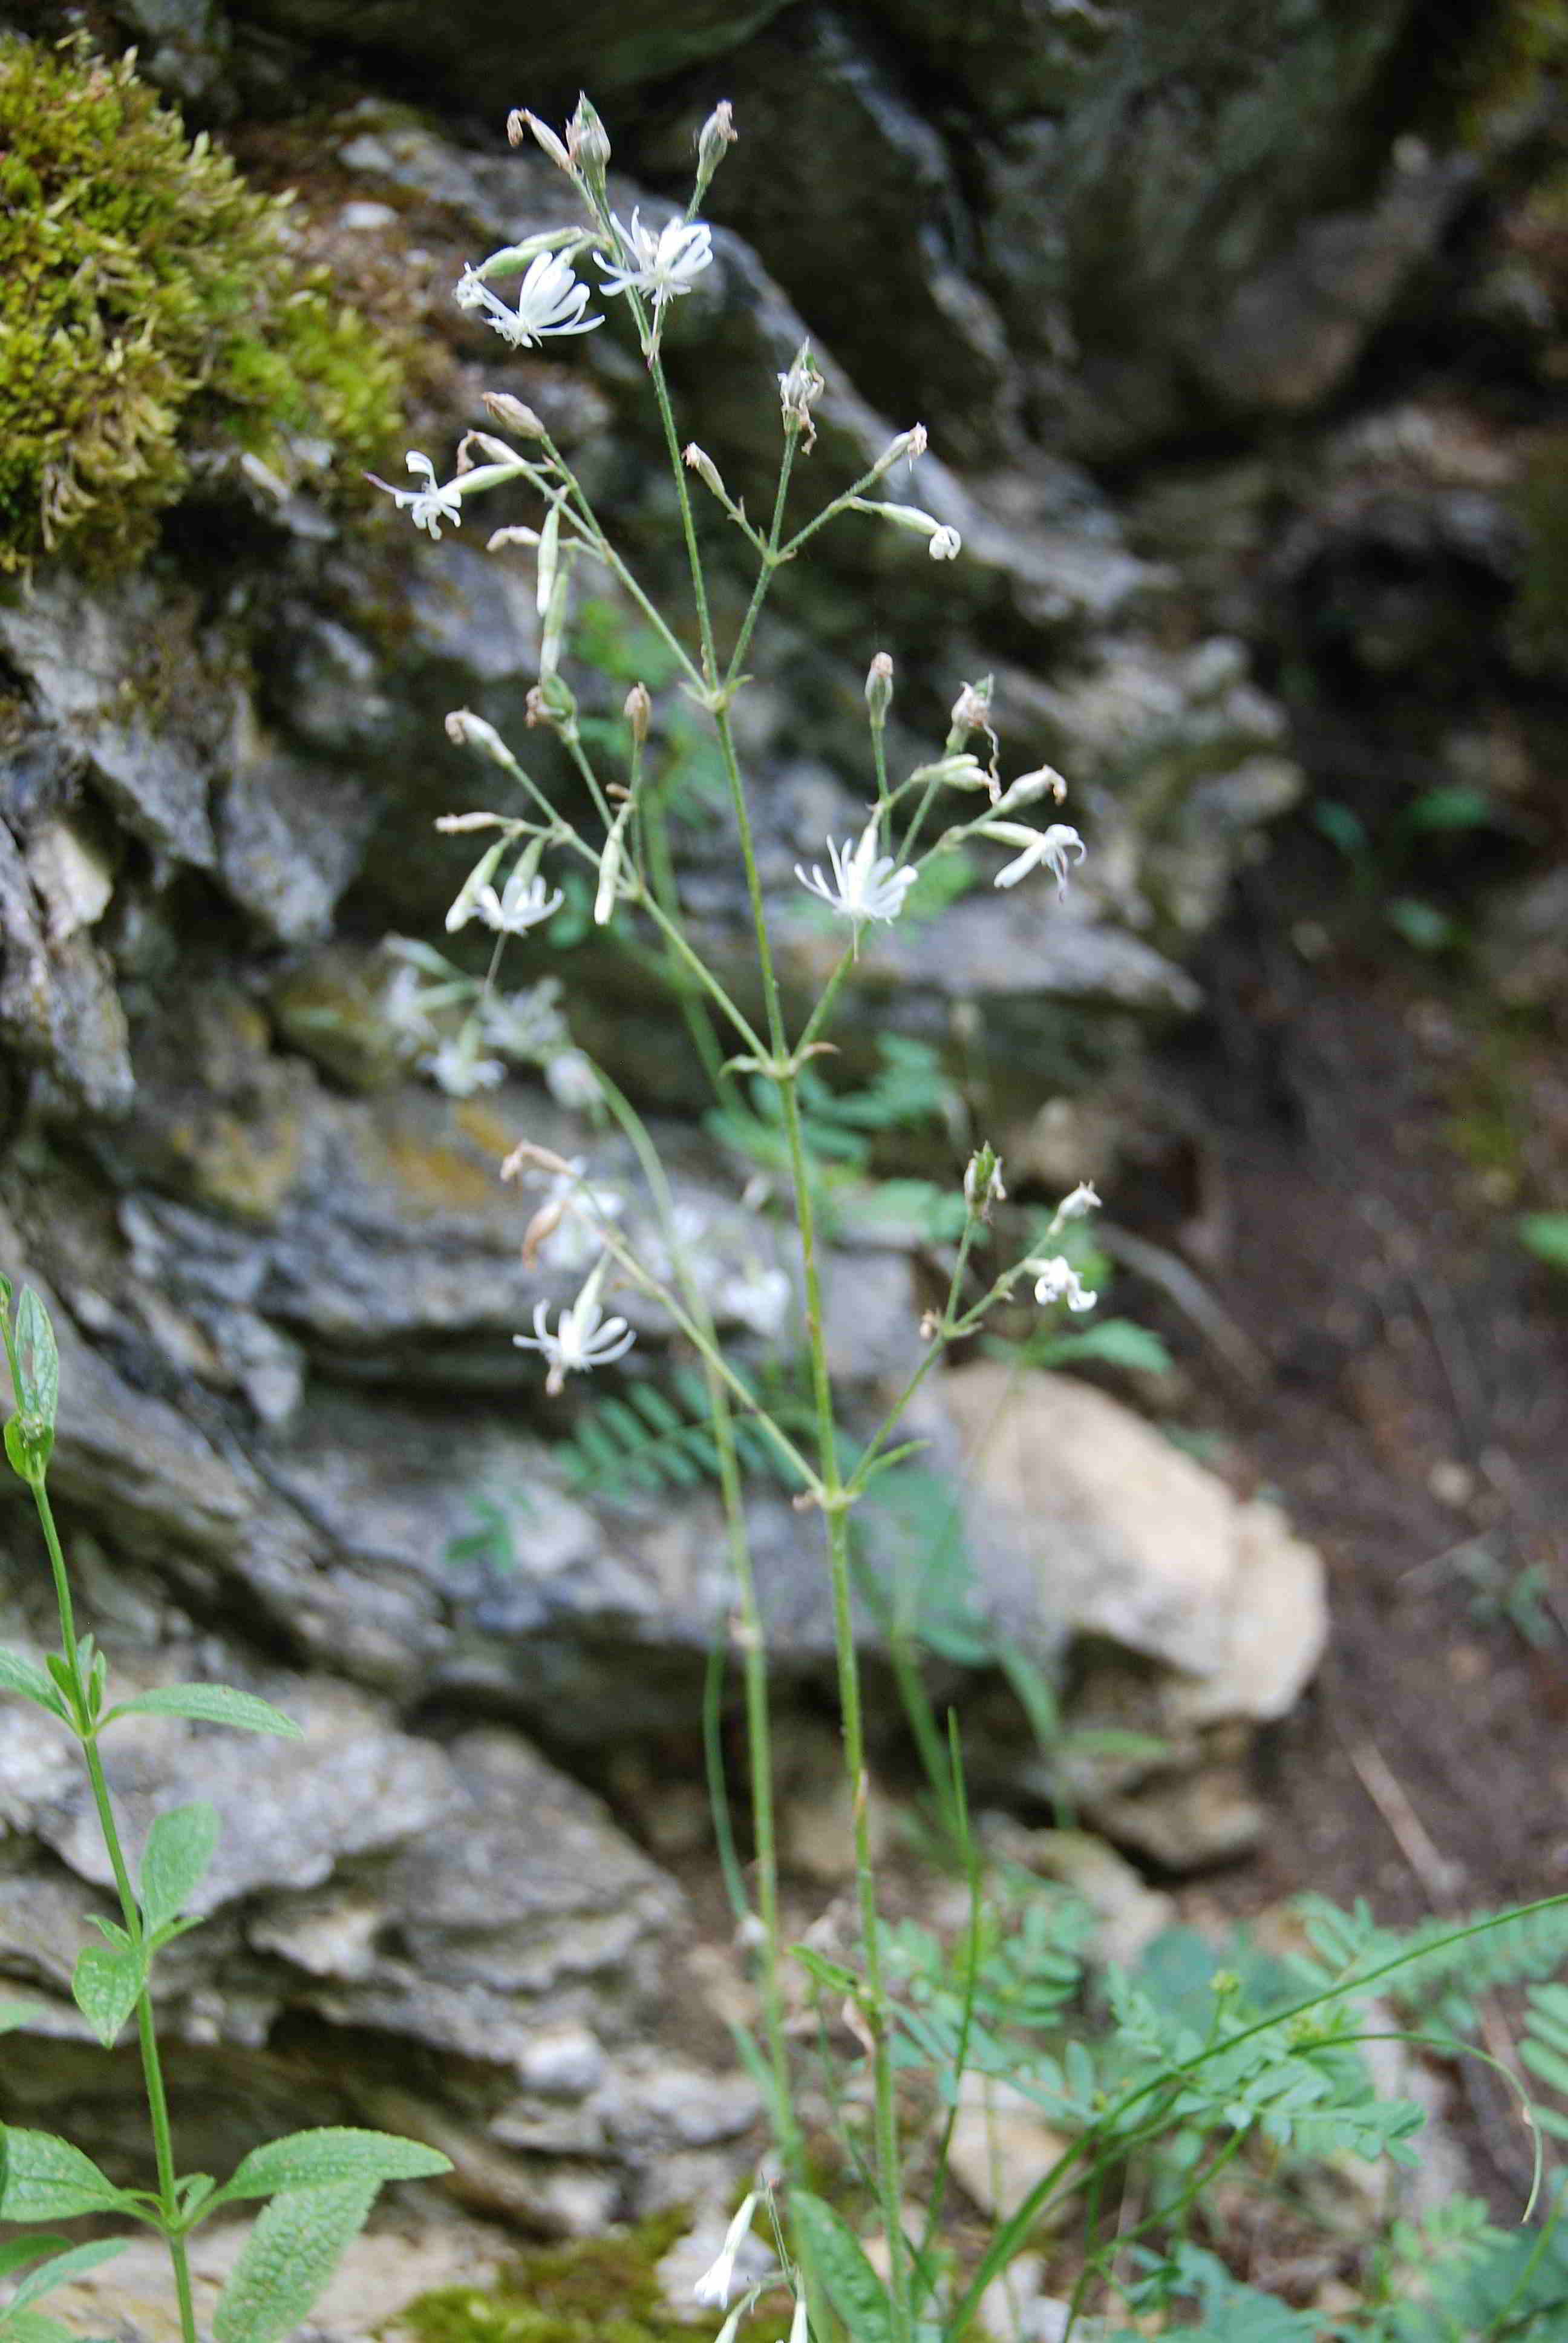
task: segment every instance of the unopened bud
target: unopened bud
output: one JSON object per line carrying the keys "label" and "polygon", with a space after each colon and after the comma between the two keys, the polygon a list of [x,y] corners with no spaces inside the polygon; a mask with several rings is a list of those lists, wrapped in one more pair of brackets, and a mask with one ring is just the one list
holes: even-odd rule
{"label": "unopened bud", "polygon": [[646,686],[640,680],[632,687],[626,699],[623,711],[631,730],[634,741],[639,748],[647,739],[651,714],[651,699]]}
{"label": "unopened bud", "polygon": [[809,343],[803,343],[787,372],[779,377],[783,422],[787,434],[799,437],[802,452],[809,452],[815,444],[816,432],[810,410],[820,397],[825,387],[824,379],[810,353]]}
{"label": "unopened bud", "polygon": [[854,497],[849,500],[853,508],[889,521],[901,530],[924,537],[928,543],[928,550],[933,559],[951,559],[961,550],[961,540],[958,531],[920,508],[900,504]]}
{"label": "unopened bud", "polygon": [[475,903],[479,891],[489,884],[508,844],[507,839],[502,838],[493,844],[472,869],[446,916],[445,925],[447,932],[457,932],[475,914]]}
{"label": "unopened bud", "polygon": [[722,479],[714,462],[702,448],[694,442],[689,444],[682,453],[685,465],[698,475],[716,498],[727,504],[729,500]]}
{"label": "unopened bud", "polygon": [[912,462],[927,452],[929,442],[926,427],[921,424],[917,424],[893,440],[878,461],[871,476],[874,479],[882,478],[900,461],[906,458]]}
{"label": "unopened bud", "polygon": [[603,196],[612,148],[600,116],[584,94],[579,94],[578,105],[567,131],[567,147],[568,156],[588,186],[596,193]]}
{"label": "unopened bud", "polygon": [[484,395],[484,404],[497,422],[526,437],[541,438],[546,436],[546,427],[532,408],[507,392],[488,392]]}
{"label": "unopened bud", "polygon": [[477,747],[498,763],[509,767],[513,760],[494,727],[469,710],[462,709],[448,712],[445,719],[445,728],[448,737],[455,744]]}
{"label": "unopened bud", "polygon": [[561,508],[558,502],[551,502],[539,538],[536,594],[536,606],[539,617],[548,618],[559,568],[559,540]]}
{"label": "unopened bud", "polygon": [[879,731],[883,729],[893,694],[893,662],[890,655],[884,651],[877,653],[871,661],[865,685],[865,695],[872,728]]}
{"label": "unopened bud", "polygon": [[729,101],[720,101],[704,123],[699,136],[696,200],[699,203],[729,146],[736,142],[738,136],[733,125],[732,106]]}
{"label": "unopened bud", "polygon": [[1020,777],[1010,784],[996,807],[998,813],[1013,811],[1048,796],[1060,804],[1065,799],[1067,784],[1063,776],[1051,768],[1042,767],[1037,770]]}
{"label": "unopened bud", "polygon": [[562,170],[571,176],[573,168],[572,156],[558,135],[528,109],[517,109],[508,118],[508,139],[515,146],[524,143],[525,132],[530,132],[541,147]]}

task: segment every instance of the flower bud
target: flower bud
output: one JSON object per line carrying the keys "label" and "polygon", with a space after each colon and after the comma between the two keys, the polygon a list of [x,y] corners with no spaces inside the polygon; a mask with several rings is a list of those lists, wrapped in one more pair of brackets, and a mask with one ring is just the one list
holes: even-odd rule
{"label": "flower bud", "polygon": [[699,477],[709,490],[721,503],[729,504],[729,498],[721,478],[714,462],[702,448],[694,442],[689,444],[683,452],[683,463]]}
{"label": "flower bud", "polygon": [[560,504],[551,501],[539,538],[536,595],[536,608],[540,618],[547,618],[550,612],[559,568]]}
{"label": "flower bud", "polygon": [[699,204],[714,174],[729,146],[736,142],[738,135],[734,127],[731,104],[726,100],[718,104],[704,124],[699,136],[696,201]]}
{"label": "flower bud", "polygon": [[968,732],[974,729],[990,730],[990,705],[993,684],[993,677],[987,675],[975,684],[964,683],[951,710],[950,719],[953,734],[958,736],[955,745],[960,746]]}
{"label": "flower bud", "polygon": [[1048,795],[1059,803],[1064,800],[1067,790],[1066,781],[1060,774],[1050,767],[1042,767],[1037,770],[1020,777],[1010,784],[997,804],[996,810],[1000,813],[1018,809]]}
{"label": "flower bud", "polygon": [[884,727],[893,694],[893,663],[890,654],[883,651],[875,655],[867,676],[865,693],[871,726],[879,732]]}
{"label": "flower bud", "polygon": [[896,503],[854,497],[849,500],[852,508],[885,519],[901,530],[926,538],[932,559],[954,558],[962,547],[958,530],[942,524],[923,509]]}
{"label": "flower bud", "polygon": [[926,427],[921,424],[917,424],[893,440],[878,461],[871,475],[872,478],[880,478],[901,460],[907,458],[912,462],[927,452],[929,442]]}
{"label": "flower bud", "polygon": [[497,762],[509,768],[513,760],[495,728],[468,709],[451,710],[445,719],[445,726],[448,738],[457,745],[473,746],[487,753]]}
{"label": "flower bud", "polygon": [[802,344],[788,371],[779,377],[783,422],[787,435],[799,437],[802,452],[809,452],[815,444],[816,432],[810,410],[823,394],[825,381],[811,355],[809,342]]}
{"label": "flower bud", "polygon": [[541,438],[546,436],[546,427],[534,410],[510,394],[503,392],[487,392],[484,396],[484,404],[497,422],[526,437]]}
{"label": "flower bud", "polygon": [[542,148],[559,167],[569,176],[573,170],[572,156],[558,135],[528,109],[516,109],[508,118],[508,133],[509,143],[516,146],[524,143],[525,132],[530,132]]}
{"label": "flower bud", "polygon": [[473,868],[446,915],[445,926],[448,933],[457,932],[474,916],[476,900],[481,890],[489,883],[508,844],[504,837],[490,847]]}
{"label": "flower bud", "polygon": [[628,693],[623,712],[630,728],[634,742],[639,748],[647,740],[651,713],[651,700],[646,686],[638,680]]}
{"label": "flower bud", "polygon": [[567,130],[567,150],[588,187],[600,196],[604,196],[611,146],[600,116],[585,95],[579,94],[578,106]]}

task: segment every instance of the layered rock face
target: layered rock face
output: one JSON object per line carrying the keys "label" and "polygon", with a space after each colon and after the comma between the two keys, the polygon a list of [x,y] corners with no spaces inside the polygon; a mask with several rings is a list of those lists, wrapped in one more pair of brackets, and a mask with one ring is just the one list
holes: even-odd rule
{"label": "layered rock face", "polygon": [[[1460,21],[1414,6],[940,5],[575,8],[512,28],[470,2],[357,8],[347,60],[337,11],[306,0],[120,0],[147,72],[300,193],[298,234],[343,289],[427,341],[407,442],[445,458],[494,386],[544,413],[656,590],[680,591],[672,499],[619,327],[512,361],[447,297],[462,263],[568,213],[559,175],[499,136],[513,103],[560,115],[584,82],[611,121],[620,215],[684,186],[694,126],[726,95],[743,135],[714,187],[717,263],[670,326],[682,426],[758,510],[778,448],[777,374],[809,334],[829,379],[809,487],[838,488],[916,418],[933,439],[911,493],[965,539],[957,563],[851,519],[779,586],[739,705],[785,984],[802,1000],[829,962],[792,872],[864,802],[864,670],[878,648],[895,657],[898,752],[933,754],[960,683],[990,671],[1009,767],[1060,766],[1091,854],[1065,904],[984,884],[867,947],[843,1035],[847,1075],[874,1071],[879,1034],[930,1044],[964,1115],[1041,1201],[1115,1162],[1083,1155],[1135,1089],[1144,1037],[1199,1005],[1187,959],[1324,749],[1288,719],[1282,653],[1345,681],[1340,745],[1408,721],[1430,776],[1523,789],[1552,733],[1559,654],[1530,618],[1523,489],[1542,478],[1540,386],[1563,351],[1561,256],[1535,197],[1555,154],[1540,87]],[[92,1618],[137,1682],[221,1673],[300,1715],[307,1743],[262,1760],[165,1725],[123,1745],[116,1778],[134,1818],[199,1788],[225,1815],[212,1925],[168,1966],[176,2066],[220,2159],[255,2115],[397,2123],[438,2141],[471,2205],[568,2228],[714,2186],[754,2114],[709,2009],[661,2034],[690,1937],[683,1896],[599,1796],[652,1748],[690,1761],[705,1657],[731,1608],[716,1505],[585,1495],[514,1330],[576,1289],[577,1263],[519,1257],[527,1207],[496,1169],[524,1134],[636,1193],[631,1154],[526,1069],[466,1100],[432,1085],[400,1037],[384,935],[434,936],[466,861],[430,825],[477,789],[441,719],[466,705],[520,743],[539,650],[531,571],[469,530],[431,545],[367,488],[357,514],[312,494],[307,449],[294,480],[242,472],[198,484],[138,573],[89,581],[61,558],[0,601],[0,1266],[48,1293],[65,1360],[57,1486]],[[955,1375],[928,1428],[966,1519],[975,1612],[1075,1684],[1084,1721],[1136,1726],[1165,1754],[1072,1781],[1082,1811],[1170,1865],[1211,1860],[1249,1842],[1246,1739],[1300,1691],[1324,1631],[1317,1566],[1266,1507],[1244,1508],[1099,1393],[1038,1380],[1009,1396],[980,1364]],[[722,1323],[756,1357],[790,1351],[787,1254],[740,1194],[750,1171],[703,1126],[703,1072],[634,962],[585,940],[519,965],[564,980],[552,1011],[653,1118]],[[66,1950],[105,1889],[76,1785],[46,1730],[5,1710],[0,1970],[38,1991],[47,2015],[6,2065],[16,2104],[108,2150],[135,2137],[130,2066],[108,2083],[66,1996]],[[877,1214],[843,1223],[829,1267],[844,1407],[871,1415],[912,1358],[932,1245]],[[780,1684],[810,1699],[831,1684],[830,1619],[811,1520],[758,1485],[758,1561]],[[744,892],[729,834],[698,775],[678,844],[703,947],[745,988]],[[1062,1787],[982,1681],[975,1709],[990,1789],[1027,1804]],[[20,1506],[3,1515],[6,1640],[46,1637],[46,1588]],[[606,591],[587,620],[612,669],[591,712],[616,709],[643,652],[631,611]],[[963,1153],[934,1125],[890,1140],[882,1168],[951,1172]],[[668,1329],[633,1307],[639,1376],[674,1373]],[[719,618],[739,617],[746,582],[714,516]],[[1494,380],[1453,367],[1444,342],[1455,318]]]}

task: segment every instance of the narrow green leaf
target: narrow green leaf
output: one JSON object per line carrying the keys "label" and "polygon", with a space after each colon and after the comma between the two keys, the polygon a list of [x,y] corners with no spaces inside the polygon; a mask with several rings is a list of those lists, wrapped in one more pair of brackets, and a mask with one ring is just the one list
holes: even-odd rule
{"label": "narrow green leaf", "polygon": [[302,1728],[280,1711],[260,1698],[222,1684],[187,1684],[155,1688],[117,1705],[109,1712],[106,1724],[130,1714],[165,1715],[294,1739],[304,1738]]}
{"label": "narrow green leaf", "polygon": [[346,2247],[362,2227],[377,2195],[377,2181],[342,2181],[333,2186],[278,2195],[261,2213],[219,2298],[211,2327],[215,2343],[276,2343],[303,2320],[330,2277]]}
{"label": "narrow green leaf", "polygon": [[116,2210],[123,2195],[86,2156],[56,2135],[9,2127],[5,2136],[9,2156],[4,2193],[0,2195],[0,2218],[8,2221],[47,2221],[64,2219],[85,2213]]}
{"label": "narrow green leaf", "polygon": [[216,1843],[219,1819],[210,1804],[200,1802],[174,1808],[159,1815],[151,1827],[141,1861],[139,1896],[146,1928],[150,1934],[181,1914],[209,1866]]}
{"label": "narrow green leaf", "polygon": [[31,2308],[18,2311],[0,2313],[0,2343],[81,2343],[78,2335],[57,2319]]}
{"label": "narrow green leaf", "polygon": [[53,1329],[44,1305],[31,1288],[25,1289],[15,1316],[15,1340],[23,1386],[20,1401],[22,1407],[53,1431],[57,1412],[59,1380],[58,1355]]}
{"label": "narrow green leaf", "polygon": [[417,2142],[370,2129],[336,2127],[306,2130],[274,2140],[250,2152],[218,2194],[222,2200],[334,2186],[347,2182],[381,2184],[390,2180],[436,2177],[452,2169],[448,2157]]}
{"label": "narrow green leaf", "polygon": [[106,1945],[88,1945],[78,1956],[72,1979],[73,1998],[105,2048],[112,2048],[121,2030],[135,2007],[146,1981],[146,1959],[138,1949],[118,1949]]}
{"label": "narrow green leaf", "polygon": [[794,2190],[789,2203],[806,2240],[808,2264],[818,2272],[831,2304],[856,2343],[890,2343],[894,2330],[891,2311],[886,2289],[854,2234],[829,2206],[807,2191]]}
{"label": "narrow green leaf", "polygon": [[30,1701],[51,1715],[63,1718],[66,1713],[47,1674],[31,1662],[7,1648],[0,1647],[0,1691],[9,1692]]}
{"label": "narrow green leaf", "polygon": [[27,2262],[45,2254],[55,2254],[67,2250],[70,2241],[61,2234],[50,2232],[35,2232],[0,2244],[0,2277],[5,2277]]}
{"label": "narrow green leaf", "polygon": [[8,2308],[13,2314],[83,2273],[112,2259],[124,2251],[129,2240],[118,2239],[86,2244],[63,2251],[19,2282]]}

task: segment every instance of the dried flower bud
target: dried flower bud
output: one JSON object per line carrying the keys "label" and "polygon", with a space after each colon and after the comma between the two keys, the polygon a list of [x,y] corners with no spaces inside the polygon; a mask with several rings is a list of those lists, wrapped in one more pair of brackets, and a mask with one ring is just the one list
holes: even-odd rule
{"label": "dried flower bud", "polygon": [[477,429],[467,432],[459,443],[456,461],[456,475],[461,476],[476,469],[476,460],[470,450],[476,447],[492,464],[499,463],[510,466],[517,462],[516,452],[503,442],[482,431]]}
{"label": "dried flower bud", "polygon": [[602,196],[605,192],[608,169],[611,156],[611,146],[600,116],[585,95],[579,94],[578,103],[567,130],[567,149],[570,158],[590,190]]}
{"label": "dried flower bud", "polygon": [[719,102],[704,124],[698,138],[698,166],[695,201],[699,204],[715,172],[729,146],[737,141],[731,105],[728,100]]}
{"label": "dried flower bud", "polygon": [[631,730],[634,742],[639,747],[647,740],[651,715],[651,700],[646,686],[640,680],[632,687],[626,699],[623,711]]}
{"label": "dried flower bud", "polygon": [[962,739],[972,729],[990,730],[990,706],[993,685],[993,677],[987,675],[975,684],[964,683],[951,710],[950,721],[953,732],[960,737],[956,745],[961,746]]}
{"label": "dried flower bud", "polygon": [[1002,1182],[1000,1158],[989,1145],[983,1145],[971,1160],[966,1171],[963,1186],[965,1202],[972,1218],[989,1223],[992,1208],[998,1202],[1005,1201],[1007,1192]]}
{"label": "dried flower bud", "polygon": [[884,651],[877,653],[871,661],[865,685],[865,695],[872,728],[879,732],[883,729],[893,694],[893,663],[890,654]]}
{"label": "dried flower bud", "polygon": [[484,396],[484,402],[495,420],[525,437],[544,438],[547,428],[533,409],[508,393],[487,392]]}
{"label": "dried flower bud", "polygon": [[528,109],[517,109],[508,118],[508,138],[514,146],[523,144],[525,130],[531,133],[539,145],[560,169],[571,176],[573,169],[572,157],[566,146],[553,130]]}
{"label": "dried flower bud", "polygon": [[779,377],[783,422],[787,435],[799,435],[802,452],[809,452],[815,443],[816,433],[811,410],[824,392],[825,381],[810,353],[809,343],[803,343],[787,372]]}
{"label": "dried flower bud", "polygon": [[714,462],[702,448],[694,442],[689,444],[682,453],[685,466],[696,473],[713,495],[721,502],[728,504],[729,498],[721,478]]}

